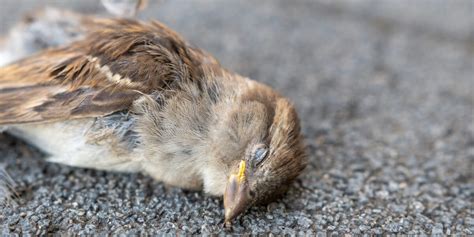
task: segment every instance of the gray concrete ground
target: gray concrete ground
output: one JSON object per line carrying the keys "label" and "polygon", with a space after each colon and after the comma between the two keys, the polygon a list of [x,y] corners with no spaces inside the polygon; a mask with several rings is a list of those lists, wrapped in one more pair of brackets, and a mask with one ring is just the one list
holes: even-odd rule
{"label": "gray concrete ground", "polygon": [[[302,120],[310,157],[309,166],[284,199],[264,207],[254,207],[235,223],[234,228],[226,233],[247,234],[269,232],[280,234],[350,233],[355,234],[474,234],[474,183],[473,179],[474,139],[474,1],[395,1],[285,1],[214,1],[162,1],[153,4],[141,15],[145,19],[159,19],[178,31],[193,43],[211,52],[227,67],[242,74],[269,84],[291,98],[297,106]],[[18,192],[14,202],[0,204],[0,229],[2,234],[19,233],[43,234],[55,232],[80,234],[111,233],[121,234],[158,233],[189,234],[224,233],[222,201],[199,193],[170,188],[141,175],[113,173],[74,168],[43,162],[40,152],[7,135],[0,135],[0,161],[14,181],[13,187]],[[45,1],[1,1],[1,32],[5,33],[12,23],[28,9],[35,9]],[[66,5],[83,12],[102,12],[96,1],[52,1],[56,5]]]}

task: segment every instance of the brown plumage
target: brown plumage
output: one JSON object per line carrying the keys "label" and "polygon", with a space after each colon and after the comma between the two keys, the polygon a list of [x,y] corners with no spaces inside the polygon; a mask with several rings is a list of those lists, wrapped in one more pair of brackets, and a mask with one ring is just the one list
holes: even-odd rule
{"label": "brown plumage", "polygon": [[147,94],[155,90],[161,90],[171,86],[176,78],[180,77],[179,73],[189,70],[191,74],[189,80],[202,75],[201,68],[218,66],[216,60],[197,49],[190,48],[177,34],[158,22],[147,24],[141,24],[132,20],[91,20],[84,24],[88,24],[90,32],[86,39],[61,48],[48,50],[32,57],[19,61],[12,65],[0,69],[0,123],[16,123],[46,121],[105,115],[129,107],[133,100],[143,93]]}
{"label": "brown plumage", "polygon": [[6,127],[7,131],[36,145],[50,155],[50,161],[77,166],[111,170],[142,172],[168,184],[190,189],[202,189],[211,195],[224,195],[226,221],[230,221],[251,205],[271,200],[282,194],[305,166],[305,158],[298,118],[292,104],[285,98],[266,86],[223,69],[213,57],[199,49],[191,46],[176,33],[158,22],[142,23],[134,20],[85,18],[81,24],[86,30],[85,37],[64,47],[49,49],[0,69],[0,126]]}

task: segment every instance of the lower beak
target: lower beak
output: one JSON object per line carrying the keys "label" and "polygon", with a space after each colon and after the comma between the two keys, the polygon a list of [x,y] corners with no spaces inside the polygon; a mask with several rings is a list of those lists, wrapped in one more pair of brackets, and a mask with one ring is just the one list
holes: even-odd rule
{"label": "lower beak", "polygon": [[231,175],[228,181],[224,195],[225,221],[226,224],[243,212],[250,206],[251,202],[249,191],[248,183],[246,178],[244,174],[245,168],[245,161],[242,161],[239,168],[239,173],[236,175]]}

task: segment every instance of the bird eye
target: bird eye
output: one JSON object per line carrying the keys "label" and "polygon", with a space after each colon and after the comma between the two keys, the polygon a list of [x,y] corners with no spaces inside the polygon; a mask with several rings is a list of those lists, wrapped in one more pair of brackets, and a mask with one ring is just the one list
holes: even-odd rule
{"label": "bird eye", "polygon": [[261,163],[266,157],[268,153],[268,149],[264,144],[260,145],[255,148],[253,153],[252,156],[253,159],[252,159],[255,165],[255,166]]}

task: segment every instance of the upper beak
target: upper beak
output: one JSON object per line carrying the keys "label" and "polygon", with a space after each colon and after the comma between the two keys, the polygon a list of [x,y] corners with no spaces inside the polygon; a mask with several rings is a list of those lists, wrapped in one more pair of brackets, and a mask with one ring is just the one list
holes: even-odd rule
{"label": "upper beak", "polygon": [[245,161],[241,161],[239,166],[239,170],[237,174],[232,174],[229,178],[224,195],[225,221],[226,224],[243,212],[250,206],[251,202],[249,188],[246,176],[246,165]]}

